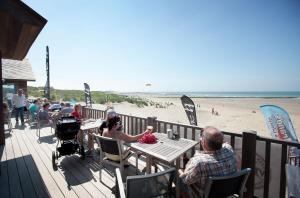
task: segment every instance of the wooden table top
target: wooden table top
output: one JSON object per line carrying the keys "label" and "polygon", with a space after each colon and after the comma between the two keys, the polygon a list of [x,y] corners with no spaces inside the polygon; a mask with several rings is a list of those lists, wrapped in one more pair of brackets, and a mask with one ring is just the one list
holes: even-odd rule
{"label": "wooden table top", "polygon": [[142,152],[150,155],[154,157],[165,161],[169,163],[170,163],[174,161],[184,153],[198,144],[198,142],[191,140],[180,138],[176,140],[168,139],[167,134],[159,133],[152,133],[156,136],[157,140],[157,143],[153,144],[145,144],[137,142],[129,143],[127,144],[131,147],[136,150],[142,151]]}
{"label": "wooden table top", "polygon": [[81,125],[80,129],[83,130],[87,130],[94,129],[100,127],[100,126],[102,123],[102,119],[96,119],[98,120],[93,119],[89,119],[84,121],[81,123]]}

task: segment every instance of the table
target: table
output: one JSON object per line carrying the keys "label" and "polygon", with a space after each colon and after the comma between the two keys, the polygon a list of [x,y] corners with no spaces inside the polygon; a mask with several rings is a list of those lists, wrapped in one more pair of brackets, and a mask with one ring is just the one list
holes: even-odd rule
{"label": "table", "polygon": [[[103,120],[101,119],[90,119],[82,121],[80,128],[82,132],[80,136],[80,141],[83,146],[83,133],[85,133],[87,131],[98,129],[102,123]],[[93,136],[91,133],[88,133],[88,147],[89,151],[93,150],[94,149],[94,145]],[[88,154],[87,156],[93,156],[93,154],[91,155]]]}
{"label": "table", "polygon": [[299,197],[300,195],[300,167],[289,164],[286,164],[286,178],[288,189],[288,197]]}
{"label": "table", "polygon": [[87,119],[89,120],[82,121],[80,128],[83,131],[94,129],[100,127],[100,126],[102,123],[102,119]]}
{"label": "table", "polygon": [[[152,133],[156,136],[157,140],[157,143],[153,144],[144,144],[137,142],[129,143],[128,146],[129,146],[134,150],[140,151],[144,153],[146,156],[146,173],[151,173],[151,167],[153,159],[154,158],[163,163],[165,163],[169,165],[173,165],[176,160],[175,167],[177,171],[179,170],[180,160],[180,156],[198,144],[198,142],[191,140],[180,138],[176,140],[168,139],[167,134],[159,133]],[[180,196],[179,195],[179,188],[176,188],[176,197]],[[177,177],[177,186],[179,181]],[[177,176],[178,178],[178,173]]]}

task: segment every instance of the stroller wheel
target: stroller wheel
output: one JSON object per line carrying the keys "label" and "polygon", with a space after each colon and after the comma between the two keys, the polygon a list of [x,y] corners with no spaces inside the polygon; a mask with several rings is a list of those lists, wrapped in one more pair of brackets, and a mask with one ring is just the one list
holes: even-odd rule
{"label": "stroller wheel", "polygon": [[82,161],[83,160],[85,159],[85,153],[83,145],[81,145],[79,150],[81,157]]}
{"label": "stroller wheel", "polygon": [[52,153],[52,165],[54,170],[58,169],[57,168],[56,161],[56,155],[54,150]]}

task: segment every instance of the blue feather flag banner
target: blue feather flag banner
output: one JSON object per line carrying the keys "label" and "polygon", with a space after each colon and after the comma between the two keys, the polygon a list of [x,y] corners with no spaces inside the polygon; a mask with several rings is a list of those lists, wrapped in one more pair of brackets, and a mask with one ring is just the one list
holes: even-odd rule
{"label": "blue feather flag banner", "polygon": [[295,131],[288,113],[283,109],[280,107],[273,105],[262,105],[264,106],[260,106],[260,108],[264,115],[266,122],[266,124],[273,138],[276,138],[280,140],[286,140],[298,142],[298,140]]}

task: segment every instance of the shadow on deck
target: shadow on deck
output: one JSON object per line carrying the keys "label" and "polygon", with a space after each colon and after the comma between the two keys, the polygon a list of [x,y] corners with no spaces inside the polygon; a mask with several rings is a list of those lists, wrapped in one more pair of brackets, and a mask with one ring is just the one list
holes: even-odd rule
{"label": "shadow on deck", "polygon": [[[0,145],[0,156],[1,160],[0,167],[1,168],[0,185],[1,198],[12,197],[114,197],[115,189],[115,179],[113,175],[114,167],[108,167],[111,173],[102,170],[102,182],[99,181],[99,169],[98,156],[95,151],[94,157],[88,157],[82,161],[79,156],[75,154],[70,156],[65,156],[58,159],[58,170],[54,172],[52,165],[51,156],[56,147],[57,140],[54,134],[50,132],[50,128],[43,128],[41,131],[41,137],[38,141],[36,134],[36,129],[32,129],[28,126],[21,128],[14,128],[11,134],[6,134],[6,145]],[[135,171],[135,167],[131,166],[125,169],[125,175],[134,175]],[[141,169],[145,167],[145,162],[140,161],[139,166]],[[129,160],[133,165],[134,158]]]}

